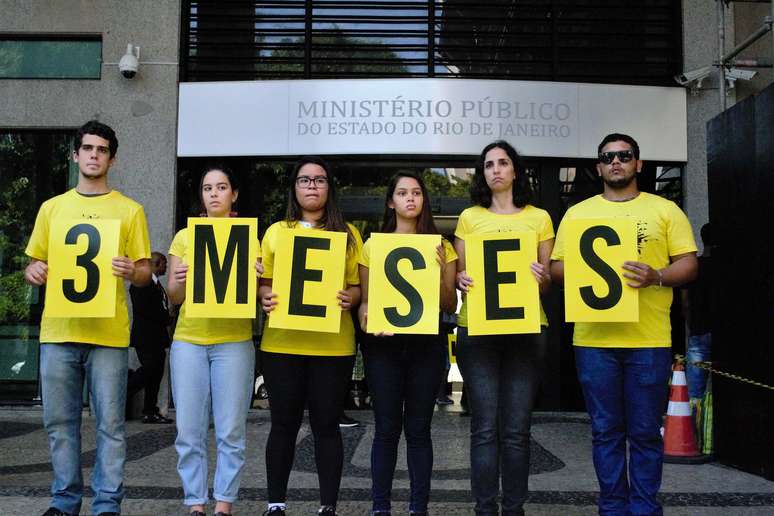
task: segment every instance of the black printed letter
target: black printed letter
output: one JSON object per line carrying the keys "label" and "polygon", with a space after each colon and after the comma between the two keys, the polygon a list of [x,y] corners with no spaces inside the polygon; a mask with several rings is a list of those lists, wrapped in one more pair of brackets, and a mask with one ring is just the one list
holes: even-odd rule
{"label": "black printed letter", "polygon": [[580,252],[583,259],[608,285],[609,291],[605,297],[598,297],[594,292],[592,286],[585,286],[580,288],[580,295],[584,302],[592,309],[603,310],[611,308],[617,304],[621,298],[622,292],[622,283],[619,276],[612,267],[605,262],[594,252],[593,245],[596,238],[602,238],[609,246],[620,245],[620,239],[616,232],[609,226],[594,226],[587,229],[580,238]]}
{"label": "black printed letter", "polygon": [[317,317],[326,317],[326,305],[312,305],[303,303],[304,286],[306,281],[312,281],[321,282],[323,271],[305,268],[308,249],[315,249],[326,250],[330,249],[330,239],[296,236],[294,242],[288,314],[293,315],[299,315]]}
{"label": "black printed letter", "polygon": [[524,319],[524,307],[500,307],[499,285],[507,283],[517,283],[516,272],[499,272],[498,267],[498,253],[508,251],[520,251],[520,240],[515,239],[511,240],[488,240],[483,242],[483,250],[486,320]]}
{"label": "black printed letter", "polygon": [[80,292],[76,291],[74,286],[75,282],[73,279],[65,279],[62,281],[63,293],[68,300],[75,303],[84,303],[93,299],[97,293],[99,287],[100,277],[100,272],[98,267],[93,261],[99,252],[101,241],[100,234],[94,226],[84,223],[73,226],[67,233],[65,239],[65,243],[69,245],[75,245],[80,235],[86,235],[88,239],[88,246],[84,254],[80,255],[76,258],[76,266],[86,269],[86,286],[84,290]]}
{"label": "black printed letter", "polygon": [[403,277],[398,273],[398,262],[403,259],[408,259],[415,270],[426,269],[426,264],[424,259],[417,249],[405,247],[393,249],[387,256],[384,265],[384,271],[388,280],[409,302],[409,312],[405,315],[400,315],[395,307],[384,308],[384,313],[389,323],[394,326],[403,328],[412,326],[420,320],[424,309],[422,299],[418,291]]}
{"label": "black printed letter", "polygon": [[248,253],[249,247],[249,225],[238,225],[232,226],[229,235],[223,265],[219,261],[213,226],[197,225],[195,229],[194,242],[194,278],[193,290],[195,303],[205,303],[205,253],[209,259],[217,303],[223,303],[225,299],[228,283],[232,267],[236,257],[236,303],[245,305],[248,301],[248,286],[250,265]]}

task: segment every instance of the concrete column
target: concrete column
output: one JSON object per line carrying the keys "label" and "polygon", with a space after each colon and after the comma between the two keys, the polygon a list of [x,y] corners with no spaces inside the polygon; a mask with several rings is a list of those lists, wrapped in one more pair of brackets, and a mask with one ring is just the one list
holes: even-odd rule
{"label": "concrete column", "polygon": [[[718,79],[715,71],[711,76],[704,80],[702,89],[695,95],[689,94],[687,105],[688,149],[688,160],[684,177],[684,208],[692,224],[698,244],[700,245],[699,230],[708,220],[707,172],[706,149],[706,122],[721,112]],[[683,37],[684,71],[691,70],[712,64],[718,60],[718,38],[717,5],[716,0],[683,0]],[[726,48],[733,47],[734,38],[732,9],[726,9]],[[729,98],[729,105],[733,105],[733,98]]]}

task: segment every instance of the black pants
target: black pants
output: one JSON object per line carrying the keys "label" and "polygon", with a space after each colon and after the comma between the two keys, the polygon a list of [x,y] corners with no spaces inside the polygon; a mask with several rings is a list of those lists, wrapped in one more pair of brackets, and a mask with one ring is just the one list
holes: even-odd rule
{"label": "black pants", "polygon": [[399,335],[392,337],[371,337],[363,347],[365,369],[374,406],[375,433],[371,453],[373,511],[389,511],[391,507],[391,494],[401,432],[405,432],[410,483],[410,511],[426,513],[430,493],[433,459],[433,449],[431,437],[431,425],[439,382],[444,370],[446,349],[438,336],[422,335]]}
{"label": "black pants", "polygon": [[144,394],[144,398],[143,415],[154,415],[158,413],[158,395],[164,372],[166,353],[165,349],[160,346],[135,347],[138,359],[142,367]]}
{"label": "black pants", "polygon": [[350,380],[354,356],[338,357],[297,355],[262,352],[263,373],[270,400],[271,428],[266,447],[266,458],[268,497],[270,503],[286,502],[289,475],[293,466],[297,435],[303,418],[305,404],[308,404],[310,425],[313,434],[321,504],[336,506],[343,466],[343,448],[339,426],[339,415],[343,409]]}

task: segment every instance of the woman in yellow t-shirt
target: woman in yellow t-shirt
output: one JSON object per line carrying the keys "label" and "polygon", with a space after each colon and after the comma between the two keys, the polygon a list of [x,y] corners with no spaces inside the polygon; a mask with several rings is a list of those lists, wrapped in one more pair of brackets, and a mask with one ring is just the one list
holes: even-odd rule
{"label": "woman in yellow t-shirt", "polygon": [[[252,339],[252,319],[188,318],[184,304],[189,255],[188,244],[188,229],[184,228],[175,235],[169,252],[171,273],[168,282],[168,297],[176,305],[182,304],[171,347],[170,364],[173,394],[176,410],[177,437],[175,445],[179,458],[177,467],[184,490],[184,503],[190,507],[190,515],[204,516],[207,499],[207,439],[211,412],[217,443],[217,458],[213,488],[216,516],[230,516],[232,503],[237,499],[241,473],[245,457],[245,434],[247,414],[252,395],[254,372],[255,351]],[[201,177],[199,190],[202,207],[207,217],[229,217],[239,194],[233,173],[224,166],[207,168]],[[255,264],[257,276],[263,271],[257,255]]]}
{"label": "woman in yellow t-shirt", "polygon": [[297,435],[303,418],[304,408],[308,404],[310,424],[313,434],[321,503],[319,515],[335,516],[343,463],[343,448],[339,426],[339,416],[343,410],[354,361],[355,349],[354,327],[350,310],[360,302],[360,292],[357,262],[363,243],[357,229],[346,223],[336,203],[335,187],[329,166],[319,157],[305,157],[297,162],[291,174],[285,219],[270,226],[264,235],[262,247],[264,274],[260,282],[259,294],[264,311],[270,316],[277,303],[285,302],[272,291],[272,283],[277,236],[280,228],[314,228],[347,233],[347,253],[340,259],[346,263],[345,284],[336,294],[342,311],[339,333],[332,333],[272,328],[266,323],[261,343],[261,365],[270,400],[271,428],[266,447],[266,459],[268,494],[268,515],[284,516],[289,476],[293,463]]}
{"label": "woman in yellow t-shirt", "polygon": [[[531,413],[540,382],[545,349],[545,330],[538,334],[470,336],[467,332],[467,301],[465,297],[459,318],[457,357],[468,395],[471,412],[471,484],[476,514],[498,514],[497,500],[500,474],[503,491],[501,509],[503,514],[522,514],[528,490]],[[464,294],[476,284],[483,285],[483,278],[471,278],[465,271],[465,239],[467,234],[515,231],[532,231],[536,233],[538,244],[538,261],[531,265],[532,272],[539,284],[540,292],[545,293],[550,286],[549,261],[554,239],[553,227],[548,213],[531,205],[531,190],[528,178],[519,164],[519,155],[511,145],[502,140],[485,146],[480,156],[471,187],[471,199],[477,205],[462,211],[455,234],[455,249],[458,254],[457,286]],[[548,326],[541,307],[541,325]]]}
{"label": "woman in yellow t-shirt", "polygon": [[[431,425],[438,386],[445,371],[446,333],[439,335],[369,335],[363,344],[364,366],[374,408],[375,434],[371,451],[372,485],[372,514],[389,514],[391,507],[390,497],[401,431],[405,427],[410,483],[409,513],[414,514],[426,514],[430,492],[433,458],[431,435]],[[388,186],[381,233],[439,234],[432,217],[426,187],[418,176],[404,171],[394,175]],[[456,310],[456,291],[454,286],[457,256],[450,244],[444,239],[437,249],[441,272],[440,309],[453,314]],[[367,326],[370,241],[364,245],[360,263],[360,275],[363,299],[358,312],[361,328],[366,331]]]}

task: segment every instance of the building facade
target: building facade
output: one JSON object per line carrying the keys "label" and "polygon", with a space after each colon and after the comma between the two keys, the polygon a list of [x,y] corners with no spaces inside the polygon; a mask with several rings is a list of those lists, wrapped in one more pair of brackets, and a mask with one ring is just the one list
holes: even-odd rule
{"label": "building facade", "polygon": [[[434,81],[489,80],[676,88],[675,75],[709,66],[712,70],[700,83],[687,84],[684,114],[671,123],[686,125],[685,159],[652,160],[643,177],[644,189],[660,193],[681,203],[696,230],[707,221],[706,122],[722,110],[717,68],[720,42],[719,3],[712,0],[650,0],[643,2],[492,1],[340,2],[293,1],[279,2],[150,1],[0,0],[0,166],[5,184],[2,193],[0,255],[0,399],[28,401],[37,397],[37,324],[41,310],[40,293],[19,283],[23,248],[41,202],[73,185],[74,170],[68,162],[70,138],[81,123],[95,117],[116,129],[120,143],[117,162],[110,174],[110,184],[145,205],[153,250],[166,251],[176,230],[197,210],[196,183],[203,163],[218,158],[243,173],[240,213],[260,217],[261,231],[282,212],[284,172],[300,152],[181,154],[179,136],[190,128],[178,101],[182,84],[263,81],[425,79]],[[329,154],[342,186],[344,210],[366,233],[378,225],[385,180],[398,169],[412,169],[431,179],[435,213],[445,232],[452,232],[457,214],[468,204],[464,181],[477,153],[368,151]],[[537,192],[539,202],[558,221],[568,205],[598,191],[590,148],[583,154],[525,155],[525,168]],[[563,325],[554,325],[544,407],[577,408],[580,400]],[[722,8],[726,52],[757,29],[771,13],[770,3],[734,2]],[[736,80],[734,89],[725,88],[728,106],[772,83],[772,68],[746,68],[758,72],[751,81]],[[136,77],[127,80],[116,66],[130,44],[141,49]],[[769,33],[737,58],[772,60],[772,38]],[[227,144],[232,135],[200,128],[210,142]],[[555,317],[561,317],[559,294],[545,302]],[[630,108],[612,103],[609,108],[624,121]],[[271,128],[276,121],[268,117],[261,122]],[[508,138],[519,149],[519,138]]]}

